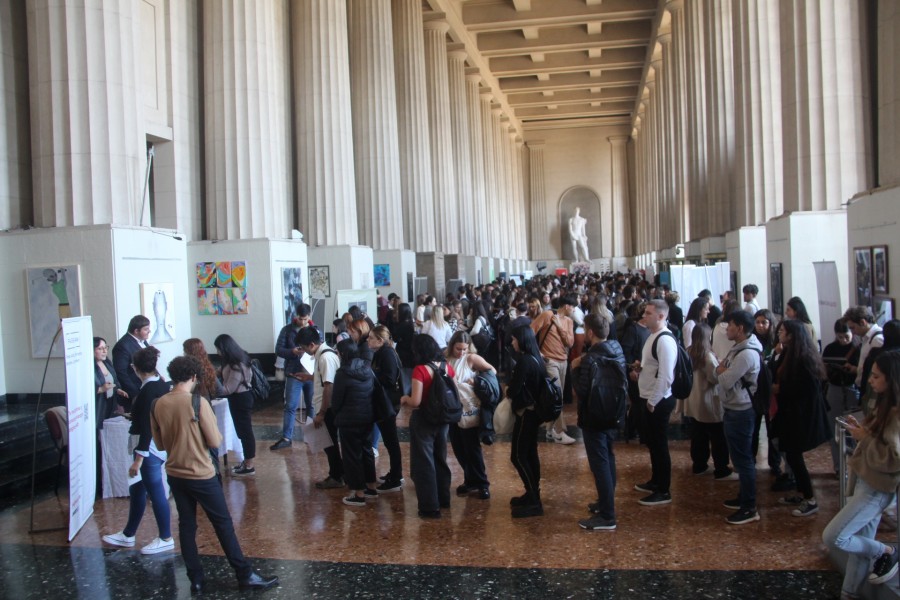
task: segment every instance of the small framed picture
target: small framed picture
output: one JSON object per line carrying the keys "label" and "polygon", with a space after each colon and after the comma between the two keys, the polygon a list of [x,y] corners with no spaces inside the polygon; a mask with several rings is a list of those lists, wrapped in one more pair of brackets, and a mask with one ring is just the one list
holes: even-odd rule
{"label": "small framed picture", "polygon": [[888,253],[887,246],[876,246],[872,248],[872,260],[873,286],[875,294],[889,294],[888,260]]}
{"label": "small framed picture", "polygon": [[769,286],[771,296],[771,300],[770,304],[772,312],[780,316],[784,314],[783,280],[782,263],[770,263]]}
{"label": "small framed picture", "polygon": [[874,301],[874,308],[875,320],[878,325],[882,327],[889,321],[895,319],[895,306],[894,299],[886,296],[875,296]]}
{"label": "small framed picture", "polygon": [[855,275],[856,303],[859,306],[873,307],[872,276],[872,250],[868,247],[854,249]]}

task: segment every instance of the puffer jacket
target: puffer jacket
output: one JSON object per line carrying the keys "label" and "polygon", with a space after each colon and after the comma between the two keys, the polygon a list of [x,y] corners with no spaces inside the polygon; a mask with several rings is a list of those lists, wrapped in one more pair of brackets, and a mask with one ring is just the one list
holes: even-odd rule
{"label": "puffer jacket", "polygon": [[[584,355],[578,368],[574,370],[573,388],[578,398],[577,410],[579,427],[597,430],[614,429],[623,422],[627,405],[627,387],[626,364],[622,347],[617,340],[608,340],[591,346]],[[601,379],[595,391],[595,398],[591,399],[591,392],[597,382],[592,381],[591,363],[597,363],[600,367]]]}
{"label": "puffer jacket", "polygon": [[335,416],[335,423],[337,427],[364,427],[373,423],[375,419],[373,404],[373,394],[375,377],[367,361],[360,358],[355,358],[347,365],[342,365],[336,373],[333,388],[331,407]]}

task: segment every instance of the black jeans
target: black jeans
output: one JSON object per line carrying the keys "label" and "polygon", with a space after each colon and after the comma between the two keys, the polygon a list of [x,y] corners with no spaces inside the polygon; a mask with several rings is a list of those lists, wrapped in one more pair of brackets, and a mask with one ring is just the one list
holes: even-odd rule
{"label": "black jeans", "polygon": [[229,410],[233,420],[235,431],[241,442],[245,459],[253,459],[256,454],[256,447],[255,438],[252,426],[251,415],[253,404],[253,396],[250,391],[229,395],[228,398]]}
{"label": "black jeans", "polygon": [[[669,493],[671,482],[671,461],[668,444],[668,426],[669,418],[676,405],[676,400],[673,395],[660,401],[654,408],[653,413],[648,410],[646,399],[642,399],[642,408],[644,416],[644,431],[646,435],[646,443],[650,455],[652,472],[650,482],[655,484],[657,491],[661,493]],[[642,433],[642,442],[644,437]]]}
{"label": "black jeans", "polygon": [[714,465],[714,477],[720,477],[728,476],[731,472],[728,466],[729,460],[729,454],[724,432],[723,422],[707,423],[700,422],[694,419],[691,424],[691,441],[690,452],[694,473],[704,472],[707,467],[710,456],[712,456]]}
{"label": "black jeans", "polygon": [[802,495],[804,499],[810,499],[814,498],[811,480],[802,452],[785,451],[785,460],[793,472],[797,485],[797,489]]}
{"label": "black jeans", "polygon": [[339,446],[339,435],[338,430],[335,424],[335,416],[330,406],[326,411],[324,417],[324,423],[331,438],[333,445],[325,449],[325,453],[328,461],[329,469],[329,477],[336,480],[343,480],[344,474],[344,469]]}
{"label": "black jeans", "polygon": [[464,485],[472,488],[487,489],[490,485],[486,472],[480,439],[479,426],[465,429],[460,428],[455,424],[451,424],[449,430],[449,439],[455,455],[464,473]]}
{"label": "black jeans", "polygon": [[370,484],[376,481],[374,454],[371,442],[373,426],[369,425],[365,427],[340,427],[340,441],[345,481],[351,491],[364,490]]}
{"label": "black jeans", "polygon": [[386,481],[398,484],[403,477],[402,457],[398,431],[396,423],[396,416],[392,418],[379,422],[378,427],[381,432],[382,440],[389,456],[390,464],[390,469],[386,477]]}
{"label": "black jeans", "polygon": [[447,445],[448,425],[435,426],[428,423],[420,416],[420,410],[413,410],[409,422],[410,444],[410,469],[415,488],[418,504],[418,511],[429,512],[450,506],[450,498],[451,472],[447,464]]}
{"label": "black jeans", "polygon": [[196,541],[197,522],[196,515],[197,503],[202,507],[214,529],[220,544],[239,581],[244,581],[250,577],[252,570],[251,563],[244,557],[235,533],[232,520],[224,498],[223,488],[216,477],[205,480],[193,480],[169,476],[168,480],[176,505],[179,517],[179,539],[183,558],[189,579],[193,582],[203,582],[204,576]]}
{"label": "black jeans", "polygon": [[616,484],[616,465],[613,445],[618,429],[599,430],[588,428],[582,428],[583,438],[589,465],[594,478],[599,508],[598,514],[605,519],[615,521],[614,497]]}
{"label": "black jeans", "polygon": [[523,482],[526,492],[535,503],[540,503],[540,463],[537,446],[537,439],[540,420],[533,410],[525,410],[522,416],[516,416],[512,434],[511,449],[511,461]]}

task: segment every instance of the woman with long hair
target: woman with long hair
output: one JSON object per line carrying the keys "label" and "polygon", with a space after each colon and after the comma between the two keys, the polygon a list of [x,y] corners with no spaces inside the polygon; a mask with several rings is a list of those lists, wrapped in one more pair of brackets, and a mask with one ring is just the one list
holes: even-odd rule
{"label": "woman with long hair", "polygon": [[472,303],[470,309],[471,327],[469,331],[472,337],[478,353],[483,356],[487,356],[488,352],[491,348],[492,337],[491,333],[495,331],[492,329],[491,320],[486,307],[482,301],[477,301]]}
{"label": "woman with long hair", "polygon": [[493,367],[478,355],[471,338],[467,332],[457,332],[452,337],[445,353],[449,363],[454,369],[457,388],[464,413],[459,423],[450,424],[449,439],[458,463],[464,472],[464,482],[455,489],[458,496],[466,496],[476,492],[481,500],[490,498],[490,484],[486,472],[480,438],[480,402],[474,391],[475,377],[481,372],[489,371],[497,373]]}
{"label": "woman with long hair", "polygon": [[[860,343],[853,335],[846,320],[838,319],[834,325],[835,340],[826,346],[822,351],[822,355],[827,375],[826,401],[828,405],[828,423],[834,424],[836,418],[857,407],[859,403],[858,391],[855,387],[855,373],[848,366],[858,364]],[[829,443],[831,450],[833,470],[835,474],[839,473],[840,448],[835,436],[829,436]]]}
{"label": "woman with long hair", "polygon": [[185,356],[191,356],[197,360],[201,366],[201,374],[198,380],[196,391],[205,398],[209,399],[220,398],[227,395],[224,388],[216,375],[215,367],[213,366],[203,343],[199,338],[189,338],[183,342],[183,351]]}
{"label": "woman with long hair", "polygon": [[895,502],[895,491],[900,483],[900,353],[889,352],[877,356],[868,382],[877,396],[874,411],[860,423],[852,416],[847,417],[847,430],[858,443],[847,464],[855,476],[850,479],[855,485],[846,504],[823,531],[823,540],[828,548],[848,555],[842,587],[842,598],[859,598],[859,588],[868,579],[869,584],[878,585],[896,576],[898,568],[897,549],[874,539],[883,511]]}
{"label": "woman with long hair", "polygon": [[[390,331],[382,325],[377,325],[367,338],[368,345],[373,354],[371,366],[376,378],[391,399],[395,412],[400,411],[400,400],[404,392],[401,361],[393,346]],[[381,494],[401,491],[403,476],[402,458],[395,416],[375,423],[381,434],[390,462],[390,468],[375,491]]]}
{"label": "woman with long hair", "polygon": [[777,317],[768,309],[760,309],[754,315],[754,335],[763,347],[763,356],[765,360],[771,356],[778,341],[776,333],[776,329],[779,322]]}
{"label": "woman with long hair", "polygon": [[539,388],[546,373],[546,369],[537,340],[530,326],[517,326],[511,333],[511,346],[517,357],[509,385],[506,390],[506,395],[510,398],[515,416],[511,447],[511,460],[524,484],[525,493],[510,500],[513,518],[520,518],[544,515],[540,493],[540,463],[537,446],[538,430],[542,420],[535,413],[533,395]]}
{"label": "woman with long hair", "polygon": [[540,298],[532,296],[528,301],[528,307],[527,316],[533,320],[537,318],[543,310],[541,304]]}
{"label": "woman with long hair", "polygon": [[213,343],[220,357],[222,364],[219,374],[229,403],[229,409],[234,423],[235,431],[241,441],[245,460],[231,470],[235,476],[255,475],[254,459],[256,452],[255,438],[252,426],[251,413],[253,405],[253,395],[250,389],[253,375],[250,365],[250,357],[229,334],[220,334]]}
{"label": "woman with long hair", "polygon": [[150,555],[174,549],[174,542],[171,534],[170,511],[168,499],[162,481],[162,468],[167,459],[166,451],[158,449],[152,437],[151,430],[150,409],[154,400],[170,392],[170,385],[162,380],[157,370],[157,363],[160,352],[154,346],[138,349],[132,356],[132,368],[141,381],[141,389],[132,406],[132,419],[130,434],[138,439],[133,454],[134,462],[129,468],[129,477],[135,477],[140,473],[142,479],[129,487],[130,504],[127,523],[123,530],[116,533],[102,536],[103,542],[122,547],[134,547],[135,535],[143,517],[149,496],[160,536],[141,549],[141,554]]}
{"label": "woman with long hair", "polygon": [[686,349],[690,347],[693,337],[692,332],[697,323],[705,323],[709,312],[709,300],[702,296],[694,299],[691,304],[685,318],[685,322],[682,328],[682,338]]}
{"label": "woman with long hair", "polygon": [[347,331],[351,339],[357,344],[359,357],[367,361],[371,362],[372,358],[372,352],[368,344],[368,339],[371,329],[370,323],[367,317],[363,316],[351,321],[347,328]]}
{"label": "woman with long hair", "polygon": [[[775,445],[772,425],[768,414],[757,414],[755,424],[751,450],[754,457],[758,454],[759,443],[763,421],[765,420],[768,442],[767,461],[770,469],[770,473],[773,477],[780,478],[776,482],[776,487],[782,487],[786,489],[774,491],[785,491],[794,488],[793,477],[782,473],[782,454]],[[770,369],[770,362],[778,342],[778,334],[779,320],[769,309],[761,309],[754,314],[754,330],[753,334],[761,344],[763,359],[760,368]]]}
{"label": "woman with long hair", "polygon": [[102,429],[103,421],[113,416],[117,411],[117,399],[121,398],[123,402],[128,399],[128,395],[118,384],[113,363],[108,357],[109,347],[105,339],[101,337],[93,337],[93,346],[95,362],[94,368],[96,403],[95,402],[97,429]]}
{"label": "woman with long hair", "polygon": [[416,334],[415,329],[415,323],[410,305],[406,303],[399,304],[397,312],[398,318],[393,330],[393,337],[396,344],[396,349],[404,368],[411,370],[414,368],[415,364],[413,353],[413,340]]}
{"label": "woman with long hair", "polygon": [[446,462],[448,426],[429,424],[418,409],[428,397],[435,372],[445,367],[447,375],[454,377],[455,373],[451,365],[446,364],[436,341],[429,335],[417,335],[413,343],[416,366],[413,371],[411,395],[401,397],[401,404],[413,409],[409,419],[410,451],[410,469],[415,487],[418,505],[418,515],[422,518],[440,518],[441,514],[440,509],[448,509],[450,505],[450,494],[451,472]]}
{"label": "woman with long hair", "polygon": [[445,350],[453,333],[451,328],[446,322],[444,318],[444,306],[439,304],[433,307],[430,319],[425,322],[422,327],[421,334],[428,335],[433,338],[438,345],[441,351]]}
{"label": "woman with long hair", "polygon": [[711,349],[709,325],[699,321],[693,328],[691,344],[688,350],[694,373],[693,385],[691,392],[684,405],[685,415],[692,418],[690,451],[693,474],[700,475],[709,471],[708,462],[711,455],[714,463],[714,479],[723,480],[733,478],[732,469],[728,467],[729,455],[723,426],[724,410],[716,391],[717,378],[716,369],[719,363]]}
{"label": "woman with long hair", "polygon": [[781,323],[779,334],[782,352],[774,366],[772,390],[776,401],[776,410],[773,425],[779,448],[785,455],[785,459],[793,472],[800,495],[787,496],[778,501],[783,504],[795,507],[791,514],[800,517],[814,515],[818,509],[803,453],[814,449],[826,441],[830,432],[822,388],[826,375],[822,360],[802,321],[789,319]]}
{"label": "woman with long hair", "polygon": [[803,323],[814,345],[818,348],[818,337],[814,326],[811,321],[805,304],[801,298],[796,296],[789,299],[786,304],[785,311],[785,320],[797,320]]}

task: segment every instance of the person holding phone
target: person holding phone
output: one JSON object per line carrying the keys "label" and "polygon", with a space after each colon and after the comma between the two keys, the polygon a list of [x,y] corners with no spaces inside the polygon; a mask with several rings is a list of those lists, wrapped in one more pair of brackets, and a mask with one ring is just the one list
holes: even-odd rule
{"label": "person holding phone", "polygon": [[851,414],[842,420],[842,424],[858,444],[847,464],[851,470],[851,495],[846,504],[823,531],[823,540],[828,548],[848,555],[842,589],[842,598],[858,598],[863,583],[882,584],[896,576],[898,569],[898,554],[896,548],[876,540],[875,536],[883,511],[895,501],[895,492],[900,482],[900,390],[900,353],[884,353],[876,359],[869,378],[869,384],[877,395],[875,410],[860,423]]}

